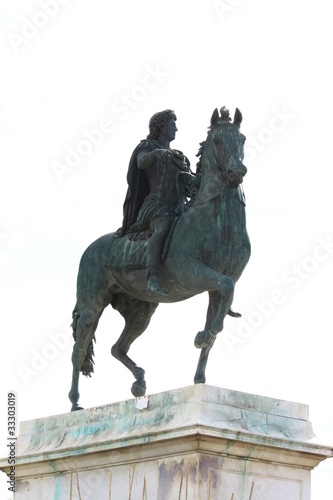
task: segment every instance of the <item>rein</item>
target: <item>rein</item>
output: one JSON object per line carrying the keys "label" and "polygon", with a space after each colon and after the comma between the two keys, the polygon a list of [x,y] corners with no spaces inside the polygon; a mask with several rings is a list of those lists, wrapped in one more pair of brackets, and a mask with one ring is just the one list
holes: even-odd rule
{"label": "rein", "polygon": [[185,205],[183,213],[189,208],[193,207],[195,208],[206,204],[212,201],[218,197],[219,196],[221,196],[221,192],[222,191],[216,193],[216,194],[209,198],[200,202],[196,202],[196,200],[195,199],[191,205],[191,202],[186,205]]}

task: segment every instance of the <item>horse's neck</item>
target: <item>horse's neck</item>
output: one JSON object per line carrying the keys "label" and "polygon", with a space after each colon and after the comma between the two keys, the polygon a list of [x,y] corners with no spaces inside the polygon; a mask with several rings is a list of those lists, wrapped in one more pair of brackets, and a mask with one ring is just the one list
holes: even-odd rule
{"label": "horse's neck", "polygon": [[221,221],[223,226],[230,226],[239,225],[245,227],[245,199],[241,187],[233,188],[226,186],[225,180],[222,175],[220,170],[218,171],[214,164],[208,162],[203,164],[202,175],[198,194],[194,204],[207,218],[216,217],[217,212],[222,217]]}
{"label": "horse's neck", "polygon": [[222,212],[224,215],[224,221],[225,225],[233,227],[235,224],[240,227],[244,225],[245,227],[245,202],[241,186],[236,187],[238,188],[233,188],[229,187],[225,188],[221,201],[222,205]]}
{"label": "horse's neck", "polygon": [[222,178],[221,173],[217,171],[217,168],[213,161],[207,159],[203,160],[202,171],[199,191],[197,196],[196,203],[201,204],[206,202],[214,198],[219,194],[223,192],[226,188],[224,180]]}

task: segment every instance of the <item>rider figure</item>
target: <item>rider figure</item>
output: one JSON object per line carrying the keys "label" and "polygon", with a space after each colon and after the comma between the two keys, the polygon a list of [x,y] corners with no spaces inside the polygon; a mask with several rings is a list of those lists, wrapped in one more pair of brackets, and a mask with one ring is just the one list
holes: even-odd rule
{"label": "rider figure", "polygon": [[180,180],[184,183],[189,183],[193,177],[190,172],[189,161],[182,152],[170,148],[170,143],[174,140],[177,129],[176,124],[176,116],[172,110],[166,110],[153,115],[149,123],[149,134],[146,140],[142,140],[132,154],[127,175],[128,189],[124,205],[124,215],[123,224],[117,235],[128,234],[130,239],[147,239],[146,255],[147,291],[151,293],[168,293],[163,287],[158,277],[157,271],[167,234],[172,223],[186,202],[185,193],[181,188]]}

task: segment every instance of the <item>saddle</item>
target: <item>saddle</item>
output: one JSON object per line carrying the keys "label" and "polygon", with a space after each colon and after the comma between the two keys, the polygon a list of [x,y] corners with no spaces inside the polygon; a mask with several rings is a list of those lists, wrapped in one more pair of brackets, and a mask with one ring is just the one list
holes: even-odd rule
{"label": "saddle", "polygon": [[[118,271],[124,270],[139,269],[146,268],[146,250],[147,244],[152,232],[147,230],[137,233],[135,238],[129,233],[122,236],[113,238],[112,242],[107,255],[107,266]],[[161,257],[161,261],[164,261],[167,255],[171,240],[172,235],[181,215],[180,213],[174,220],[170,226],[164,245]]]}

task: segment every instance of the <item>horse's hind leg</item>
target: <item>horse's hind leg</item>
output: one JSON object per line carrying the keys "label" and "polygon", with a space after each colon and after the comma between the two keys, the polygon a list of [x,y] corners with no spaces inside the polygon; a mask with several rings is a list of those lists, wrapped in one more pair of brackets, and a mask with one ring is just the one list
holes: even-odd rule
{"label": "horse's hind leg", "polygon": [[89,376],[93,369],[92,353],[90,353],[88,348],[92,343],[99,319],[105,307],[81,307],[80,309],[76,306],[73,313],[73,330],[75,341],[72,356],[73,371],[72,380],[72,385],[69,394],[69,398],[72,404],[71,412],[72,411],[83,409],[78,405],[79,395],[79,375],[81,370],[85,376]]}
{"label": "horse's hind leg", "polygon": [[119,311],[125,320],[125,326],[123,331],[117,342],[114,345],[111,350],[112,355],[126,366],[133,374],[136,380],[133,384],[131,390],[133,395],[137,397],[145,395],[146,387],[144,376],[145,373],[143,369],[139,367],[128,357],[127,353],[132,343],[145,331],[149,324],[150,320],[158,305],[158,304],[151,303],[129,298],[124,295],[118,295],[113,298],[112,304],[113,308]]}

